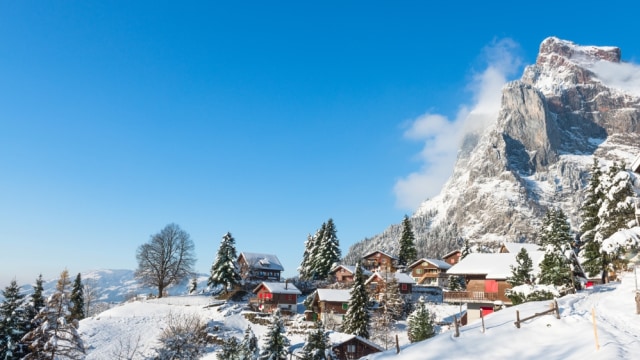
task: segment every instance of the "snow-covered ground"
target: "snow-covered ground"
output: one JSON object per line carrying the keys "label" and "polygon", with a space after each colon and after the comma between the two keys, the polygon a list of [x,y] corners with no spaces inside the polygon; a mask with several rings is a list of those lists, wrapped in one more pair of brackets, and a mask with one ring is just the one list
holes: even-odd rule
{"label": "snow-covered ground", "polygon": [[[636,288],[634,273],[627,273],[622,278],[622,282],[598,286],[592,289],[558,299],[561,318],[557,319],[552,315],[544,315],[522,323],[521,328],[517,329],[514,324],[518,309],[521,319],[549,309],[550,301],[532,302],[505,309],[485,317],[485,330],[483,334],[481,322],[477,322],[461,328],[460,337],[456,338],[451,331],[422,342],[401,347],[401,352],[397,355],[394,350],[367,356],[366,360],[419,360],[448,358],[456,359],[636,359],[640,353],[640,315],[636,314],[635,296]],[[595,317],[599,349],[597,349],[591,310],[595,311]]]}
{"label": "snow-covered ground", "polygon": [[[394,349],[367,357],[368,360],[414,360],[451,358],[464,359],[631,359],[640,354],[640,315],[636,315],[634,296],[636,289],[634,273],[627,273],[622,278],[622,282],[598,286],[592,289],[558,299],[561,319],[557,319],[552,315],[544,315],[524,322],[519,330],[514,325],[518,309],[522,318],[547,310],[550,302],[546,301],[528,303],[506,309],[485,317],[485,333],[479,321],[462,327],[460,337],[454,337],[452,329],[424,342],[409,344],[406,335],[406,325],[400,324],[398,333],[402,351],[397,355]],[[198,295],[194,296],[174,296],[166,298],[129,302],[113,308],[93,317],[80,321],[80,332],[87,348],[87,359],[103,359],[116,358],[117,354],[137,346],[137,360],[154,355],[158,337],[167,323],[169,316],[184,314],[195,314],[217,329],[211,333],[221,338],[231,335],[241,337],[248,324],[260,340],[267,327],[251,323],[244,316],[247,312],[243,303],[227,303],[221,304],[211,297]],[[305,339],[304,330],[308,323],[303,321],[301,315],[293,318],[286,325],[289,338],[293,346],[302,344]],[[431,304],[429,308],[437,314],[437,320],[447,320],[460,310],[457,306]],[[599,348],[597,351],[591,310],[595,310]],[[203,359],[216,359],[215,348],[212,344]]]}

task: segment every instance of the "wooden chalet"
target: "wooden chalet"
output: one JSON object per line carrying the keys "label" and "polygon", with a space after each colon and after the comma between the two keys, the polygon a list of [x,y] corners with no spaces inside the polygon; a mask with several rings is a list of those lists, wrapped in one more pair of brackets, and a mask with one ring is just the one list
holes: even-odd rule
{"label": "wooden chalet", "polygon": [[540,246],[536,244],[526,243],[503,242],[500,249],[499,253],[510,253],[517,254],[524,248],[530,254],[536,251],[541,251]]}
{"label": "wooden chalet", "polygon": [[350,289],[317,289],[312,295],[311,306],[305,310],[305,319],[308,321],[314,321],[321,320],[327,329],[333,329],[334,325],[340,325],[344,315],[347,311],[350,298]]}
{"label": "wooden chalet", "polygon": [[446,287],[448,283],[448,276],[446,272],[452,266],[443,260],[440,260],[423,258],[414,262],[407,267],[407,270],[410,271],[410,275],[414,280],[417,285],[430,286]]}
{"label": "wooden chalet", "polygon": [[378,297],[384,292],[386,284],[390,279],[395,278],[398,283],[399,292],[402,294],[411,294],[415,283],[414,279],[406,273],[394,272],[378,272],[376,271],[368,278],[365,284],[368,285],[370,294]]}
{"label": "wooden chalet", "polygon": [[[473,253],[468,255],[457,264],[453,266],[447,271],[448,275],[464,276],[466,284],[466,291],[444,291],[442,300],[447,303],[467,303],[467,322],[473,321],[480,318],[481,314],[486,315],[505,305],[512,305],[511,301],[506,295],[506,290],[512,287],[506,280],[511,275],[511,266],[517,266],[515,253]],[[534,268],[534,273],[538,272],[538,266],[545,252],[536,251],[529,254],[533,262]]]}
{"label": "wooden chalet", "polygon": [[354,335],[334,332],[329,334],[329,338],[331,345],[331,349],[337,358],[337,359],[342,360],[359,359],[362,357],[375,353],[384,351],[384,348],[364,338]]}
{"label": "wooden chalet", "polygon": [[375,251],[363,257],[361,265],[366,269],[370,271],[377,271],[396,272],[398,268],[398,258],[394,256],[385,253],[381,251]]}
{"label": "wooden chalet", "polygon": [[242,252],[239,256],[237,261],[242,279],[249,282],[256,281],[265,281],[280,282],[281,274],[284,269],[277,256],[271,254],[257,253]]}
{"label": "wooden chalet", "polygon": [[[356,267],[354,266],[342,265],[338,265],[330,270],[329,274],[336,282],[346,284],[354,282],[354,278]],[[372,272],[363,268],[363,276],[368,277],[372,274]]]}
{"label": "wooden chalet", "polygon": [[298,296],[301,295],[301,291],[296,287],[294,285],[287,282],[262,282],[252,291],[256,296],[255,298],[251,298],[249,302],[251,307],[262,312],[272,312],[277,308],[284,312],[297,313],[297,306]]}
{"label": "wooden chalet", "polygon": [[457,264],[460,260],[462,252],[459,250],[454,250],[447,254],[445,254],[441,259],[450,265],[454,265]]}

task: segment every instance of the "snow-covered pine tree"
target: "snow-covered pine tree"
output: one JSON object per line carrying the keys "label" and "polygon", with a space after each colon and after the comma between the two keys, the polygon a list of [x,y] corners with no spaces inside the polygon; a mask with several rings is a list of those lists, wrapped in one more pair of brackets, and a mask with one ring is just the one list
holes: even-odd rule
{"label": "snow-covered pine tree", "polygon": [[252,330],[250,325],[248,325],[244,333],[244,336],[240,344],[240,358],[243,360],[254,360],[258,359],[259,353],[259,346],[257,338]]}
{"label": "snow-covered pine tree", "polygon": [[409,217],[405,214],[402,224],[402,234],[399,243],[399,255],[398,253],[399,264],[405,266],[410,264],[416,260],[417,256],[417,251],[415,245],[415,237]]}
{"label": "snow-covered pine tree", "polygon": [[339,241],[337,237],[337,232],[333,220],[330,218],[324,225],[324,230],[318,244],[318,249],[315,255],[313,262],[317,279],[322,280],[326,280],[332,267],[339,262],[341,255],[341,251],[339,245]]}
{"label": "snow-covered pine tree", "polygon": [[318,238],[308,233],[307,239],[305,242],[305,248],[302,261],[298,269],[300,279],[305,280],[313,279],[314,268],[313,259],[315,258],[315,254],[317,250],[317,242]]}
{"label": "snow-covered pine tree", "polygon": [[408,338],[412,343],[424,340],[433,337],[435,334],[435,327],[434,316],[430,313],[426,307],[424,299],[421,296],[418,302],[417,302],[415,310],[409,315],[407,320],[408,324]]}
{"label": "snow-covered pine tree", "polygon": [[223,237],[218,251],[216,259],[212,265],[211,274],[208,280],[208,285],[212,286],[223,285],[225,293],[229,291],[236,285],[241,283],[241,279],[237,263],[237,255],[235,245],[235,241],[230,232],[227,232]]}
{"label": "snow-covered pine tree", "polygon": [[350,293],[350,298],[347,311],[344,317],[342,325],[342,332],[359,336],[368,339],[369,335],[370,317],[368,301],[368,294],[365,283],[364,277],[360,263],[357,263],[353,286]]}
{"label": "snow-covered pine tree", "polygon": [[466,282],[464,277],[459,275],[453,275],[448,277],[448,290],[453,291],[464,291],[466,288]]}
{"label": "snow-covered pine tree", "polygon": [[533,262],[524,246],[516,256],[516,266],[511,266],[511,276],[507,278],[507,282],[513,286],[513,287],[525,284],[532,284],[533,280]]}
{"label": "snow-covered pine tree", "polygon": [[217,355],[217,360],[245,360],[245,358],[241,357],[240,349],[240,344],[234,335],[224,340],[221,346],[221,351]]}
{"label": "snow-covered pine tree", "polygon": [[194,276],[191,280],[189,288],[189,294],[195,294],[197,291],[197,285],[198,287],[197,280],[197,276]]}
{"label": "snow-covered pine tree", "polygon": [[25,295],[20,293],[20,289],[15,280],[12,280],[10,284],[1,292],[4,299],[0,307],[0,359],[5,360],[21,359],[27,354],[28,350],[27,346],[20,340],[28,331],[30,327],[30,320],[26,311],[26,306]]}
{"label": "snow-covered pine tree", "polygon": [[64,270],[61,274],[56,287],[56,291],[48,299],[43,307],[34,319],[33,324],[38,324],[38,326],[32,329],[23,337],[22,341],[29,344],[30,353],[24,359],[30,360],[31,359],[83,359],[85,352],[83,342],[77,331],[79,321],[75,320],[68,322],[67,320],[70,314],[69,310],[71,306],[70,295],[70,282],[68,271]]}
{"label": "snow-covered pine tree", "polygon": [[314,329],[309,330],[305,343],[299,356],[299,360],[326,360],[326,352],[330,347],[328,335],[321,321],[317,321]]}
{"label": "snow-covered pine tree", "polygon": [[471,245],[468,240],[469,239],[464,239],[463,246],[462,245],[460,260],[464,259],[466,256],[473,252],[472,249]]}
{"label": "snow-covered pine tree", "polygon": [[31,297],[31,303],[28,309],[29,319],[33,320],[38,313],[45,305],[45,299],[43,295],[43,279],[41,273],[36,280]]}
{"label": "snow-covered pine tree", "polygon": [[549,209],[543,220],[543,226],[539,232],[539,242],[545,253],[542,261],[540,264],[540,277],[538,281],[541,284],[552,285],[559,287],[573,287],[571,263],[566,254],[572,251],[571,246],[572,238],[569,227],[567,217],[561,209]]}
{"label": "snow-covered pine tree", "polygon": [[602,257],[600,250],[600,244],[595,238],[596,228],[600,222],[599,212],[604,198],[603,188],[601,183],[602,173],[598,160],[595,157],[590,172],[590,176],[589,183],[585,190],[585,200],[582,204],[580,210],[582,221],[580,228],[581,234],[580,241],[582,244],[582,257],[585,259],[582,265],[589,276],[595,276],[603,270]]}
{"label": "snow-covered pine tree", "polygon": [[288,347],[290,343],[289,339],[286,337],[285,332],[284,323],[279,309],[276,309],[272,317],[272,321],[269,325],[263,339],[264,346],[263,347],[259,357],[260,360],[286,360],[288,355]]}
{"label": "snow-covered pine tree", "polygon": [[70,310],[71,312],[70,316],[68,320],[70,321],[77,320],[81,320],[85,318],[84,288],[82,282],[80,273],[78,273],[75,279],[72,287],[71,298],[71,302],[72,306]]}

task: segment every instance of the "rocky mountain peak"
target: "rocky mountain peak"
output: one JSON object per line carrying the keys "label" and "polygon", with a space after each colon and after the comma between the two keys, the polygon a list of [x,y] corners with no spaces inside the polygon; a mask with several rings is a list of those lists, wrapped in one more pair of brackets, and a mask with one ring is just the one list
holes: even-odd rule
{"label": "rocky mountain peak", "polygon": [[601,60],[612,62],[619,63],[621,58],[621,51],[619,47],[605,46],[583,46],[577,45],[570,41],[560,39],[556,37],[549,37],[541,43],[536,63],[541,65],[545,63],[556,66],[564,64],[566,60],[571,60],[575,62],[593,62]]}

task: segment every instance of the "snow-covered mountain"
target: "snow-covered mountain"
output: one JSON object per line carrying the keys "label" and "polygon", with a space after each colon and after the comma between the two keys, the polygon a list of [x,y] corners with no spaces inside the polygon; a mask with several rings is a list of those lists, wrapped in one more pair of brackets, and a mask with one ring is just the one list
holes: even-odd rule
{"label": "snow-covered mountain", "polygon": [[[82,282],[85,287],[85,293],[90,290],[92,302],[109,303],[120,303],[137,295],[157,294],[157,289],[143,286],[135,279],[133,270],[119,269],[102,269],[81,273],[81,278]],[[177,285],[171,286],[167,289],[168,295],[181,295],[188,294],[189,284],[190,280],[186,280]],[[55,289],[58,279],[44,279],[43,286],[45,296],[52,294]],[[208,276],[205,274],[198,274],[198,290],[206,289]],[[33,284],[22,286],[25,294],[31,294],[33,291]],[[76,278],[76,274],[70,275],[72,281]],[[85,294],[85,298],[90,295]]]}
{"label": "snow-covered mountain", "polygon": [[[567,215],[573,229],[580,227],[579,209],[594,156],[604,165],[624,161],[628,166],[640,153],[640,68],[621,62],[621,50],[616,47],[582,46],[551,36],[543,41],[535,64],[526,67],[521,79],[508,83],[502,90],[501,108],[495,122],[481,131],[468,134],[461,145],[453,173],[438,195],[423,202],[411,218],[419,249],[427,256],[441,256],[448,251],[459,246],[462,239],[481,242],[532,241],[544,215],[549,207],[560,207]],[[345,263],[377,248],[395,253],[401,229],[400,225],[393,225],[383,233],[354,245],[345,258]]]}

